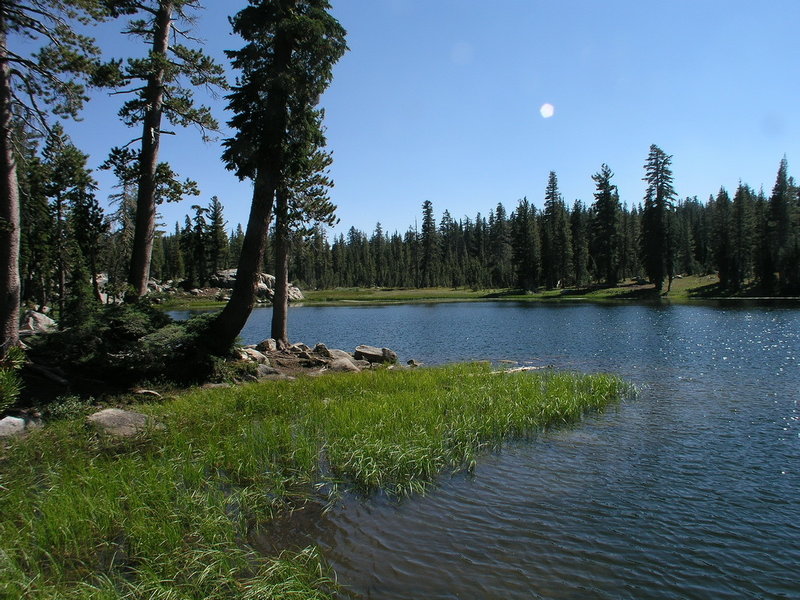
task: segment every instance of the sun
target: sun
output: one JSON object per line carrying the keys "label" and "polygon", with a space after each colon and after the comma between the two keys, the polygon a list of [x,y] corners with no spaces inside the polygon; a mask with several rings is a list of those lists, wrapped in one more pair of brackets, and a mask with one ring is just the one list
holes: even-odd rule
{"label": "sun", "polygon": [[549,103],[545,103],[540,107],[539,111],[542,117],[546,119],[551,117],[554,115],[555,109],[553,105]]}

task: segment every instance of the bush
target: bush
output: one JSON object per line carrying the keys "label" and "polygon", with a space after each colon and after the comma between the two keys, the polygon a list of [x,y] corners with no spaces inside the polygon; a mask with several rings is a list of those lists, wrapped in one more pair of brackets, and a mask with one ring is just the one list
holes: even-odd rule
{"label": "bush", "polygon": [[165,314],[144,303],[105,306],[84,322],[59,332],[33,340],[32,353],[43,362],[59,365],[67,371],[92,380],[104,380],[123,386],[147,380],[163,380],[179,382],[190,382],[202,380],[215,370],[214,361],[203,344],[203,338],[215,314],[202,315],[181,323],[174,322]]}

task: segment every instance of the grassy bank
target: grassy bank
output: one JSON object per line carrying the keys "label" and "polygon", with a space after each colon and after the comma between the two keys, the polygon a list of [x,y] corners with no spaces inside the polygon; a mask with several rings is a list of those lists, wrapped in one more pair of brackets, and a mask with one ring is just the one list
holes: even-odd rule
{"label": "grassy bank", "polygon": [[57,599],[120,599],[327,598],[334,587],[314,548],[275,557],[260,557],[248,548],[248,534],[254,525],[282,515],[313,495],[343,485],[369,493],[379,488],[395,494],[420,493],[443,472],[471,469],[481,452],[500,446],[502,441],[573,421],[618,399],[628,389],[619,378],[555,373],[492,374],[487,365],[462,365],[411,371],[377,371],[211,390],[194,390],[159,403],[133,407],[151,415],[165,427],[127,441],[109,439],[87,429],[81,415],[53,423],[0,450],[0,598]]}

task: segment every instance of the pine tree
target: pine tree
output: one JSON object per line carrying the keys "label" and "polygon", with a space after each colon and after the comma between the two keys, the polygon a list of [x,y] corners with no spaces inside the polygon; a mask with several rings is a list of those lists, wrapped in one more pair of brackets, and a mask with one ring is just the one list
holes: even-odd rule
{"label": "pine tree", "polygon": [[732,235],[732,207],[730,198],[725,188],[720,188],[716,198],[710,198],[707,206],[711,212],[713,225],[713,240],[712,244],[714,260],[718,272],[721,288],[726,289],[731,288],[731,276],[734,250],[731,245]]}
{"label": "pine tree", "polygon": [[[20,241],[20,216],[19,187],[15,149],[16,119],[21,119],[26,127],[42,132],[48,129],[48,112],[65,117],[76,117],[85,100],[85,84],[104,82],[105,69],[98,59],[99,51],[91,38],[78,33],[73,23],[76,19],[86,23],[103,17],[102,2],[91,0],[60,0],[48,3],[7,0],[0,3],[0,359],[12,347],[18,345],[20,290],[19,263]],[[18,47],[9,47],[9,42],[18,43]],[[44,40],[44,45],[38,46],[39,40]]]}
{"label": "pine tree", "polygon": [[732,205],[732,215],[730,233],[730,246],[732,250],[729,280],[731,289],[736,292],[740,291],[744,286],[745,281],[752,275],[753,267],[755,228],[755,224],[753,212],[753,197],[752,190],[747,186],[740,183],[735,193]]}
{"label": "pine tree", "polygon": [[230,300],[213,324],[207,340],[210,346],[218,350],[227,349],[243,327],[253,307],[260,268],[264,261],[268,228],[276,192],[286,185],[285,178],[292,162],[312,155],[321,145],[320,114],[312,108],[332,79],[332,68],[345,51],[344,30],[328,12],[330,5],[326,0],[254,0],[231,19],[234,31],[246,41],[241,50],[227,52],[235,69],[241,70],[238,81],[229,97],[229,109],[235,114],[229,123],[236,132],[225,144],[224,161],[240,178],[254,181],[253,198],[235,284]]}
{"label": "pine tree", "polygon": [[227,223],[224,218],[223,207],[217,196],[213,196],[208,207],[208,234],[209,262],[210,274],[214,274],[226,267],[228,261],[229,241],[225,227]]}
{"label": "pine tree", "polygon": [[586,286],[589,282],[589,264],[590,260],[589,249],[589,214],[583,204],[580,200],[576,200],[574,204],[570,217],[571,231],[573,254],[573,260],[574,284],[580,287]]}
{"label": "pine tree", "polygon": [[127,126],[142,126],[141,149],[135,154],[137,169],[137,213],[129,281],[133,290],[132,299],[143,296],[147,291],[155,229],[160,141],[164,117],[171,124],[185,127],[194,124],[205,134],[206,130],[216,131],[219,127],[207,107],[195,105],[191,87],[200,86],[222,88],[226,86],[222,68],[200,50],[175,43],[174,39],[181,37],[192,40],[186,28],[193,20],[187,11],[201,7],[196,0],[120,0],[117,4],[118,10],[145,18],[133,18],[123,33],[142,39],[150,48],[147,58],[129,59],[126,66],[120,73],[120,87],[128,86],[133,82],[142,82],[139,86],[119,93],[132,93],[134,97],[123,105],[119,113],[121,119]]}
{"label": "pine tree", "polygon": [[20,261],[21,297],[23,302],[32,302],[41,307],[49,304],[52,287],[52,262],[54,255],[51,246],[55,229],[46,191],[48,180],[46,169],[37,153],[37,145],[32,136],[23,134],[18,136],[18,154],[17,158],[19,181],[21,242]]}
{"label": "pine tree", "polygon": [[796,200],[788,174],[788,164],[785,156],[780,163],[776,181],[769,199],[767,208],[765,233],[766,237],[766,257],[768,261],[766,271],[763,275],[762,285],[774,292],[782,292],[789,288],[787,274],[793,270],[794,246],[794,213],[796,209]]}
{"label": "pine tree", "polygon": [[525,198],[519,201],[512,218],[512,254],[517,286],[525,290],[533,290],[540,284],[541,262],[541,243],[536,208]]}
{"label": "pine tree", "polygon": [[87,250],[91,247],[96,263],[97,239],[92,245],[91,236],[98,238],[102,231],[103,214],[93,195],[96,185],[86,165],[88,157],[72,144],[60,124],[55,124],[47,138],[42,154],[47,181],[44,187],[45,195],[50,199],[55,229],[53,235],[52,249],[55,254],[54,260],[59,301],[59,315],[62,319],[64,314],[67,290],[67,278],[70,271],[75,272],[68,260],[70,254],[69,247],[70,233],[67,222],[70,211],[76,212],[83,223],[78,224],[93,229],[82,232],[74,231],[80,234]]}
{"label": "pine tree", "polygon": [[430,287],[435,286],[438,282],[438,278],[440,262],[440,250],[438,233],[432,204],[429,200],[425,200],[422,206],[422,220],[420,241],[421,247],[420,265],[419,268],[421,280],[418,287]]}
{"label": "pine tree", "polygon": [[591,232],[592,236],[591,255],[596,267],[597,274],[609,285],[616,284],[620,276],[621,246],[620,235],[620,202],[616,187],[611,181],[614,175],[609,166],[603,163],[599,172],[591,176],[596,185],[592,215]]}
{"label": "pine tree", "polygon": [[551,289],[567,285],[573,273],[572,263],[573,259],[572,245],[568,211],[559,191],[556,173],[551,171],[549,176],[545,194],[545,199],[542,225],[543,271],[546,286]]}
{"label": "pine tree", "polygon": [[230,268],[238,263],[241,254],[244,237],[244,233],[241,224],[237,224],[236,230],[232,232],[229,239],[228,263],[226,264],[226,268]]}
{"label": "pine tree", "polygon": [[675,249],[672,216],[674,209],[673,201],[676,195],[673,186],[673,177],[671,169],[671,156],[666,154],[657,145],[651,145],[645,166],[646,176],[642,179],[648,183],[645,196],[642,216],[641,245],[644,268],[650,280],[655,286],[656,292],[660,293],[663,288],[663,281],[665,277],[669,279],[668,291],[674,274]]}

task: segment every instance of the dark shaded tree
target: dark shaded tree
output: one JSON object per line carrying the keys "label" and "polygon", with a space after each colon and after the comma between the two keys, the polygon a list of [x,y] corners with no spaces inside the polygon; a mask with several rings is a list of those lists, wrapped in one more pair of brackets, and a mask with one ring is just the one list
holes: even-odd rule
{"label": "dark shaded tree", "polygon": [[545,195],[544,209],[542,221],[542,261],[545,284],[549,290],[567,285],[573,271],[572,266],[573,254],[568,211],[559,191],[556,173],[551,171],[549,175]]}
{"label": "dark shaded tree", "polygon": [[589,231],[590,216],[588,211],[580,200],[576,200],[573,206],[570,216],[570,228],[572,241],[574,284],[580,287],[585,286],[589,283],[590,274]]}
{"label": "dark shaded tree", "polygon": [[621,210],[620,202],[616,186],[612,183],[613,173],[607,164],[602,164],[600,171],[591,176],[596,186],[594,195],[595,201],[592,207],[591,232],[591,254],[598,277],[602,279],[609,285],[615,285],[620,278],[621,246],[620,216]]}
{"label": "dark shaded tree", "polygon": [[663,288],[663,282],[665,278],[669,279],[668,291],[674,276],[674,264],[675,254],[673,225],[672,221],[675,193],[671,168],[671,156],[666,154],[658,146],[652,144],[645,165],[646,175],[643,179],[647,184],[642,215],[642,225],[640,242],[644,268],[650,280],[655,286],[656,291],[660,293]]}
{"label": "dark shaded tree", "polygon": [[525,290],[533,290],[540,284],[541,270],[541,243],[536,208],[524,197],[519,203],[512,216],[512,253],[516,276],[516,285]]}

